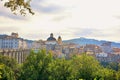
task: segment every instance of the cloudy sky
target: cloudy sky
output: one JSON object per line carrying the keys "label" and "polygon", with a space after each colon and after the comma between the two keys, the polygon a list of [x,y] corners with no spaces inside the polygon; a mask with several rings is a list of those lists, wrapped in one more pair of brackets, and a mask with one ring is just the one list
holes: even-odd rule
{"label": "cloudy sky", "polygon": [[82,37],[98,39],[99,40],[107,40],[111,41],[120,42],[120,0],[32,0],[31,4],[32,8],[35,13],[33,16],[29,14],[28,15],[24,17],[19,15],[19,13],[17,16],[12,14],[9,9],[4,8],[2,2],[0,2],[0,34],[6,34],[10,35],[12,31],[13,32],[18,32],[21,37],[29,39],[41,39],[45,40],[49,35],[50,33],[54,33],[54,35],[56,38],[60,35],[62,36],[63,40],[69,39]]}

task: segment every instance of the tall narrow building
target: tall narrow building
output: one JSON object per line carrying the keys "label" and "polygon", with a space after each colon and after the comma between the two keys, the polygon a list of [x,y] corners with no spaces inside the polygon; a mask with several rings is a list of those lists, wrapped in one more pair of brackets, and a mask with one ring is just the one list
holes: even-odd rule
{"label": "tall narrow building", "polygon": [[62,39],[60,35],[58,38],[58,44],[61,45],[62,45]]}

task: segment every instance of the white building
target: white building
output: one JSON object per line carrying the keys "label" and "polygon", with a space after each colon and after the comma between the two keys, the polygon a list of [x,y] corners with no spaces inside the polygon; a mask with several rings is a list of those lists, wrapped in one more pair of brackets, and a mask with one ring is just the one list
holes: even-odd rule
{"label": "white building", "polygon": [[104,53],[96,53],[96,57],[108,57],[108,54],[103,52]]}
{"label": "white building", "polygon": [[12,33],[11,36],[5,35],[1,35],[0,38],[0,49],[26,49],[27,48],[27,44],[25,40],[21,38],[18,37],[18,33]]}
{"label": "white building", "polygon": [[0,50],[2,47],[2,41],[4,40],[1,40],[7,36],[8,35],[0,35]]}

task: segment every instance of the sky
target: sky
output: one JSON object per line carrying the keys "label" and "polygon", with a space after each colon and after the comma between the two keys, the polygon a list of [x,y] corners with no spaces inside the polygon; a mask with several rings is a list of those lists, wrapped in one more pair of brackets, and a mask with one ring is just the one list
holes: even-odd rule
{"label": "sky", "polygon": [[64,41],[70,39],[83,37],[101,40],[106,40],[111,41],[120,42],[120,0],[32,0],[31,5],[32,8],[35,13],[35,15],[27,14],[26,16],[16,15],[12,14],[11,11],[3,6],[4,5],[3,2],[0,1],[0,34],[6,34],[10,35],[12,31],[13,32],[18,32],[20,37],[27,39],[37,40],[41,39],[45,40],[49,37],[50,33],[53,33],[56,38],[60,35]]}

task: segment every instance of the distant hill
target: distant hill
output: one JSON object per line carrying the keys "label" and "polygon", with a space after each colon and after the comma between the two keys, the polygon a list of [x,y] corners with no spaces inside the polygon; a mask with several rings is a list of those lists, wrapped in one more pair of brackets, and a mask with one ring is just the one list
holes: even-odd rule
{"label": "distant hill", "polygon": [[90,39],[82,37],[80,38],[72,39],[68,40],[64,40],[63,42],[68,43],[73,43],[82,45],[91,44],[99,45],[99,46],[103,43],[107,42],[111,42],[112,47],[116,47],[120,48],[120,43],[113,42],[109,41],[102,40]]}

